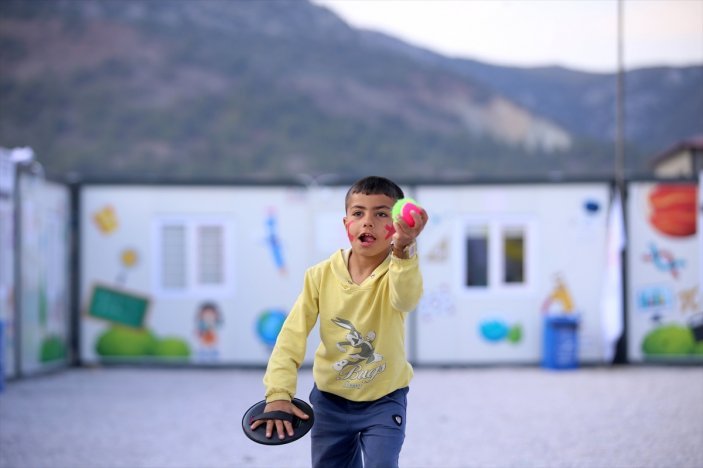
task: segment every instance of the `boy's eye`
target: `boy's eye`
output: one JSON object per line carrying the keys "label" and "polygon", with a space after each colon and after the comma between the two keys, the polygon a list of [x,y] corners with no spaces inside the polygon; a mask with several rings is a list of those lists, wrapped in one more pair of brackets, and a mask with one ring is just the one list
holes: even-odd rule
{"label": "boy's eye", "polygon": [[388,213],[382,212],[380,212],[376,214],[379,216],[382,217],[388,217]]}
{"label": "boy's eye", "polygon": [[355,217],[362,215],[362,212],[360,211],[354,211],[353,213],[352,211],[352,216],[356,216]]}

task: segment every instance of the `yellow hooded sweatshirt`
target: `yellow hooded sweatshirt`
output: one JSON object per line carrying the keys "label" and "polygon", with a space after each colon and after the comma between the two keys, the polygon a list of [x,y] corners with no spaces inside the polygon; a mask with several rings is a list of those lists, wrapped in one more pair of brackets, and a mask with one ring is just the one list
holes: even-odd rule
{"label": "yellow hooded sweatshirt", "polygon": [[308,335],[320,317],[320,343],[316,351],[313,366],[314,381],[319,389],[353,401],[373,401],[409,384],[414,372],[405,354],[405,322],[407,314],[417,306],[423,291],[423,283],[417,254],[407,260],[390,255],[359,285],[353,283],[347,267],[350,250],[339,250],[328,259],[306,270],[303,289],[291,310],[281,330],[269,361],[264,379],[267,402],[292,399],[296,392],[298,369],[304,360]]}

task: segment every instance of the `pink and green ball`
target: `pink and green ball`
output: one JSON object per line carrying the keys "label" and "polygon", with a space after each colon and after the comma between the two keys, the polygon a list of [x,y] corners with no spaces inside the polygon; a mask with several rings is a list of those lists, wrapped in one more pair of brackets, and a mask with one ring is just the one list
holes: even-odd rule
{"label": "pink and green ball", "polygon": [[421,209],[419,204],[411,198],[406,197],[398,200],[394,205],[392,209],[392,216],[394,220],[403,219],[407,223],[409,227],[413,227],[415,225],[415,221],[412,216],[412,211],[419,213]]}

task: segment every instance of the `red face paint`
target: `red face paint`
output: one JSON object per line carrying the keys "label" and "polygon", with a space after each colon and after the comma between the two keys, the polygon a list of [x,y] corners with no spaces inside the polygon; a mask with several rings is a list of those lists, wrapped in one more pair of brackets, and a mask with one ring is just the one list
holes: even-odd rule
{"label": "red face paint", "polygon": [[353,237],[351,233],[350,232],[350,228],[353,223],[353,219],[352,221],[347,222],[345,226],[346,228],[348,238],[351,243],[353,241]]}
{"label": "red face paint", "polygon": [[396,232],[396,231],[393,225],[391,223],[390,225],[386,225],[385,228],[388,231],[386,236],[385,238],[386,240],[393,236]]}

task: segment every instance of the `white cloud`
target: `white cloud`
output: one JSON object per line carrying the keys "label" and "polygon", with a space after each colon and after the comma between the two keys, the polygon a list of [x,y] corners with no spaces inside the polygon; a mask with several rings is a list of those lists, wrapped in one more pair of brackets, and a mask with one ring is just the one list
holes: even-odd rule
{"label": "white cloud", "polygon": [[645,64],[650,65],[654,63],[669,65],[703,63],[703,0],[634,1],[630,0],[625,3],[624,30],[626,39],[625,44],[625,64]]}
{"label": "white cloud", "polygon": [[[559,64],[573,68],[596,71],[615,71],[617,56],[617,0],[588,0],[574,1],[544,0],[373,0],[312,0],[317,4],[329,7],[353,26],[382,31],[414,44],[449,55],[476,59],[496,63],[527,66]],[[678,64],[703,63],[703,0],[627,0],[625,4],[625,50],[626,66],[633,67],[656,64]]]}

